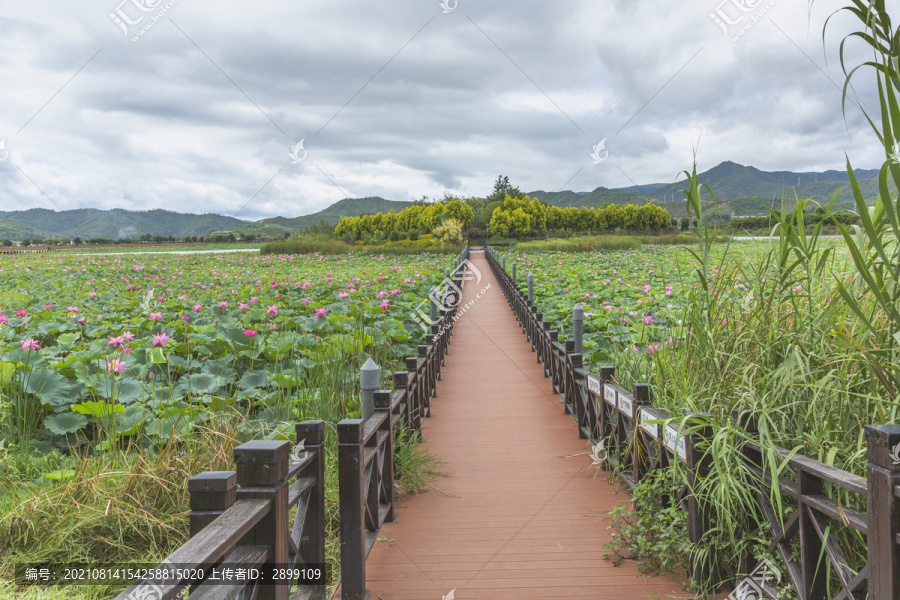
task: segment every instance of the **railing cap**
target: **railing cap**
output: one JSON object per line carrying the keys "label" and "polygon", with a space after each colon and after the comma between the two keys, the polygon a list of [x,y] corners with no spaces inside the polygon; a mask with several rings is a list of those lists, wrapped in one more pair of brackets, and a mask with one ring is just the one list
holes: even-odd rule
{"label": "railing cap", "polygon": [[234,449],[234,458],[236,463],[265,464],[271,464],[286,460],[290,453],[290,442],[283,440],[253,440],[245,443]]}
{"label": "railing cap", "polygon": [[900,472],[900,424],[891,424],[887,425],[865,425],[865,436],[867,443],[867,457],[870,463],[884,468],[890,471]]}
{"label": "railing cap", "polygon": [[348,444],[359,443],[363,437],[365,420],[361,419],[344,419],[338,423],[337,428],[339,443]]}
{"label": "railing cap", "polygon": [[188,481],[188,491],[193,493],[196,492],[224,492],[236,488],[237,482],[236,476],[236,471],[207,471],[190,477]]}
{"label": "railing cap", "polygon": [[324,443],[325,422],[321,420],[313,420],[297,423],[295,427],[298,443],[302,438],[307,444],[316,445]]}

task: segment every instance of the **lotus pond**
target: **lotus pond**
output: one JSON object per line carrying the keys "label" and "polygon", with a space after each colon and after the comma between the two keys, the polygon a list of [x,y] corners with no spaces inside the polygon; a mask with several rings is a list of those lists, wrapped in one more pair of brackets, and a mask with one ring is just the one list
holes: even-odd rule
{"label": "lotus pond", "polygon": [[122,438],[152,445],[184,433],[213,414],[234,410],[255,415],[257,423],[313,418],[335,421],[360,411],[353,389],[361,361],[369,354],[381,365],[386,386],[394,365],[414,352],[424,333],[411,316],[453,258],[439,255],[383,256],[356,253],[342,256],[296,255],[262,256],[236,253],[215,255],[63,256],[47,254],[9,257],[0,262],[0,396],[0,431],[6,444],[41,450],[87,448],[98,450]]}

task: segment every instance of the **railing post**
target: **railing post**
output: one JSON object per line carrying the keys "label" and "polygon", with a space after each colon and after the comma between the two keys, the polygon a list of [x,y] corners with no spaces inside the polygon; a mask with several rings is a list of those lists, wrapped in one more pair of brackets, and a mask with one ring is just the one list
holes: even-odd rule
{"label": "railing post", "polygon": [[506,268],[506,258],[504,255],[502,258],[502,268],[505,272]]}
{"label": "railing post", "polygon": [[377,413],[386,412],[385,426],[389,438],[384,442],[384,459],[382,475],[382,483],[386,496],[385,500],[389,508],[384,522],[392,522],[394,518],[394,427],[393,416],[391,412],[391,392],[386,390],[380,390],[375,393],[375,409]]}
{"label": "railing post", "polygon": [[[267,546],[271,549],[263,570],[268,574],[277,568],[285,568],[288,564],[288,539],[289,531],[288,494],[289,488],[287,478],[289,467],[290,443],[285,441],[253,440],[233,449],[237,472],[237,483],[240,487],[236,493],[236,499],[264,499],[272,501],[271,510],[242,540],[242,544]],[[258,597],[262,600],[287,600],[290,589],[290,582],[260,586]]]}
{"label": "railing post", "polygon": [[528,286],[528,295],[527,299],[530,304],[533,304],[534,300],[534,280],[533,273],[529,273],[527,278]]}
{"label": "railing post", "polygon": [[369,419],[374,413],[375,408],[374,403],[374,392],[380,388],[380,367],[369,357],[361,368],[360,372],[361,404],[361,413],[364,420]]}
{"label": "railing post", "polygon": [[[698,548],[710,527],[710,518],[708,505],[697,492],[701,481],[707,477],[711,461],[705,447],[712,436],[712,429],[708,425],[685,437],[686,463],[688,484],[687,507],[687,523],[689,538],[693,546],[691,559],[693,580],[698,586],[711,582],[712,574],[711,565],[713,556],[702,559],[698,554]],[[688,418],[682,429],[697,425],[690,416],[710,417],[708,413],[692,413]]]}
{"label": "railing post", "polygon": [[341,580],[342,600],[363,600],[366,593],[365,548],[365,500],[363,458],[363,441],[364,421],[360,419],[346,419],[339,422],[337,429],[339,442],[339,508],[341,529],[340,538],[341,562]]}
{"label": "railing post", "polygon": [[429,295],[430,313],[430,318],[432,326],[437,320],[438,306],[436,301],[437,291],[437,287],[431,287]]}
{"label": "railing post", "polygon": [[900,596],[900,546],[896,542],[900,529],[900,504],[896,491],[900,481],[900,424],[888,425],[865,426],[869,466],[867,470],[867,508],[868,530],[867,542],[869,575],[868,589],[872,600],[897,600]]}
{"label": "railing post", "polygon": [[517,266],[517,262],[513,260],[512,267],[512,276],[511,274],[512,279],[513,289],[515,289],[517,279],[516,276]]}
{"label": "railing post", "polygon": [[608,416],[608,405],[604,399],[605,390],[604,385],[611,382],[615,374],[615,368],[612,366],[601,366],[598,373],[600,380],[600,390],[598,395],[599,433],[599,438],[605,448],[609,451],[611,434]]}
{"label": "railing post", "polygon": [[411,422],[412,394],[409,389],[409,377],[407,371],[395,371],[393,380],[395,389],[402,389],[406,390],[406,407],[405,422],[407,430],[410,434],[414,429]]}
{"label": "railing post", "polygon": [[640,406],[649,406],[651,399],[651,392],[648,384],[638,383],[632,385],[633,405],[633,426],[634,430],[633,445],[633,478],[635,486],[643,479],[647,472],[649,447],[644,438],[643,430],[640,426]]}
{"label": "railing post", "polygon": [[573,309],[573,339],[575,346],[574,353],[583,354],[583,335],[584,313],[583,306],[578,302]]}
{"label": "railing post", "polygon": [[[304,450],[313,454],[313,469],[316,475],[316,484],[310,494],[306,511],[306,521],[302,532],[298,531],[300,539],[293,538],[301,555],[309,566],[316,565],[325,568],[326,560],[326,550],[325,527],[326,523],[325,506],[325,453],[324,444],[325,422],[321,420],[299,422],[295,426],[297,445],[303,442]],[[323,583],[314,587],[315,598],[324,598],[327,586]],[[300,524],[295,520],[295,530]],[[294,568],[303,566],[295,563]],[[292,537],[296,535],[292,531]]]}
{"label": "railing post", "polygon": [[236,490],[237,480],[235,471],[209,471],[194,476],[188,479],[188,489],[190,496],[190,536],[193,537],[234,504],[236,496]]}

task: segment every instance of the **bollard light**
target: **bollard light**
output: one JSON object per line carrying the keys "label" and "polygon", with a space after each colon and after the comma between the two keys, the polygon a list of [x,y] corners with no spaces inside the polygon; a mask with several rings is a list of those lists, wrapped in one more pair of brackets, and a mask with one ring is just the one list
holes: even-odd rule
{"label": "bollard light", "polygon": [[369,357],[361,368],[360,375],[362,418],[365,420],[369,419],[374,413],[374,392],[379,389],[380,377],[380,367]]}
{"label": "bollard light", "polygon": [[575,347],[574,352],[580,354],[583,352],[583,335],[584,313],[583,306],[579,303],[574,306],[573,311],[573,338]]}
{"label": "bollard light", "polygon": [[527,277],[528,285],[528,301],[533,304],[534,300],[534,278],[532,273],[529,273]]}

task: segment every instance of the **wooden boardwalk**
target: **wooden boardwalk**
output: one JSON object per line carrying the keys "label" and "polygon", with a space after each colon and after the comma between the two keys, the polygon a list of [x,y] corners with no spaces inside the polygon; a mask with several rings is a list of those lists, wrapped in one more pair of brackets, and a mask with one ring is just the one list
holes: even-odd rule
{"label": "wooden boardwalk", "polygon": [[450,474],[435,481],[440,490],[404,499],[395,512],[395,521],[384,525],[366,564],[367,583],[373,600],[440,600],[454,589],[456,599],[619,598],[687,597],[678,582],[670,578],[648,578],[639,574],[634,563],[626,562],[617,567],[604,559],[604,544],[610,540],[605,513],[628,496],[607,484],[606,475],[591,464],[589,443],[579,438],[573,418],[564,412],[491,272],[484,255],[473,253],[470,259],[483,276],[480,282],[466,282],[462,306],[488,285],[492,287],[455,324],[447,359],[424,429],[425,447],[445,462],[443,470]]}

